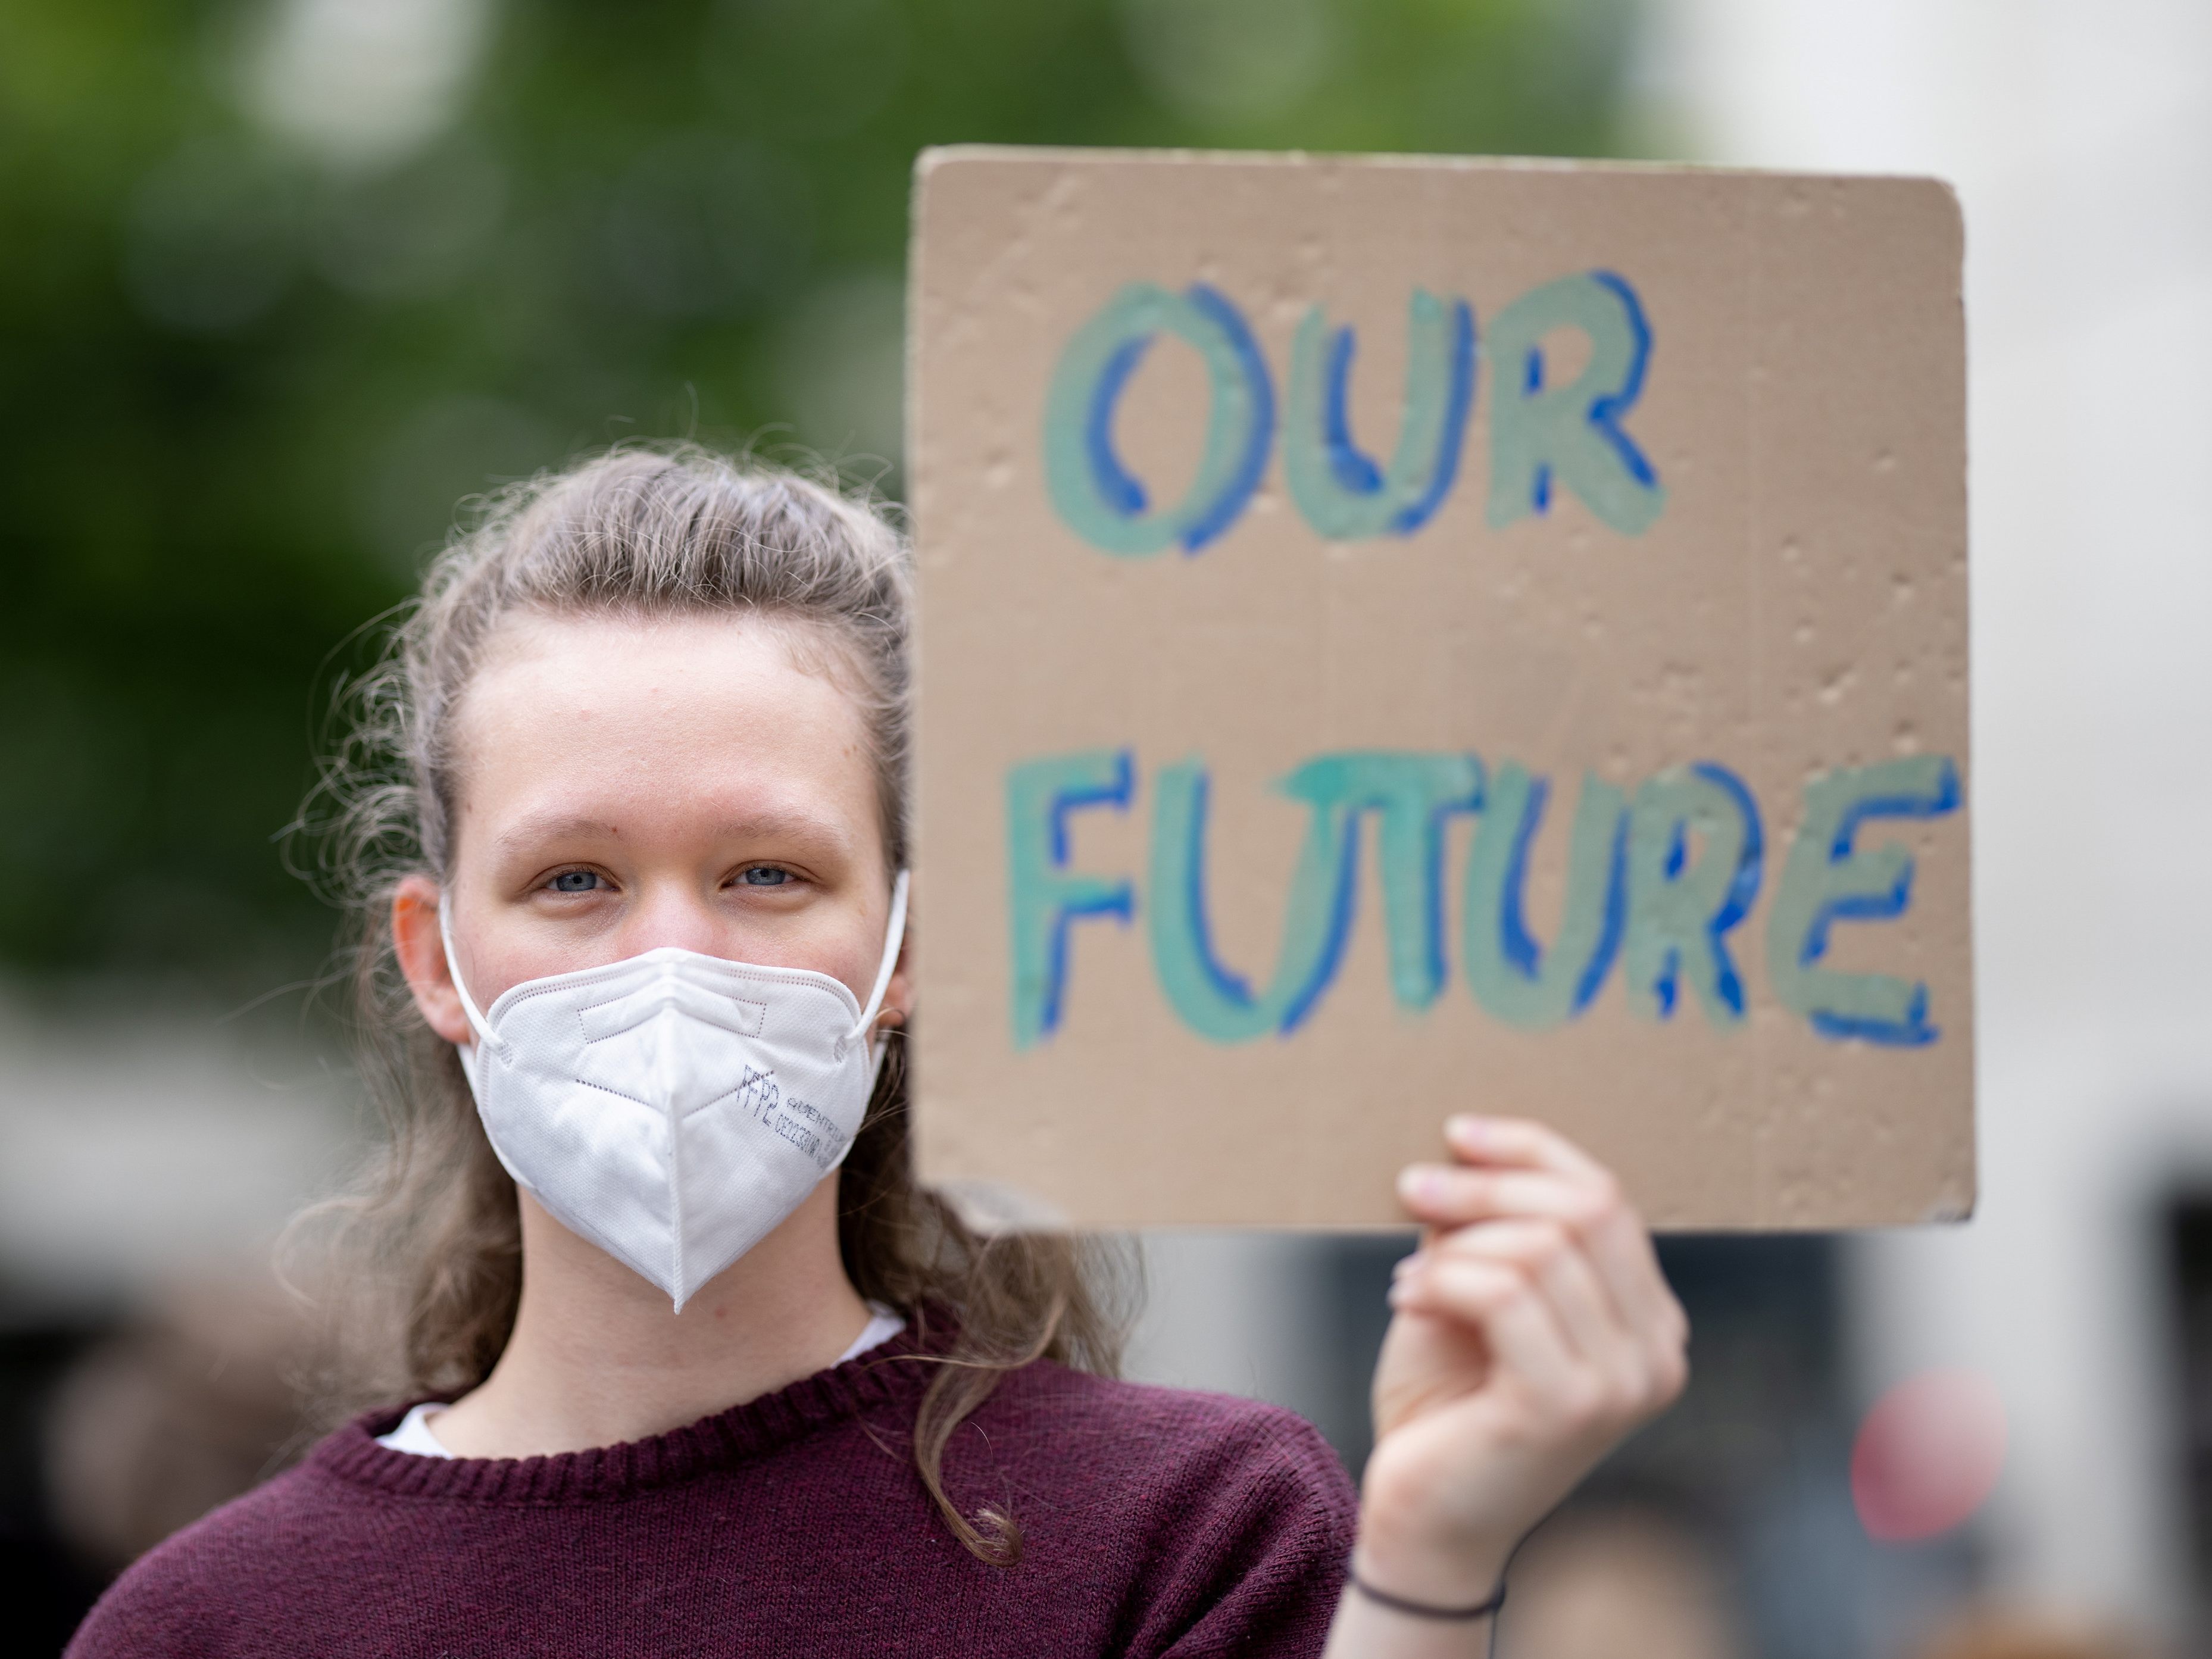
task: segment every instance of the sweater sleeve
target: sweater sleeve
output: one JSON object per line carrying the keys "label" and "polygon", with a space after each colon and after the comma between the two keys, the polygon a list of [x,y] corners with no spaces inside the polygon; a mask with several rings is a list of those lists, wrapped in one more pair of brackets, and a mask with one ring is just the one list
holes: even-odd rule
{"label": "sweater sleeve", "polygon": [[254,1633],[288,1629],[299,1563],[333,1549],[316,1538],[313,1522],[303,1525],[302,1480],[295,1468],[212,1512],[161,1542],[125,1570],[94,1604],[64,1651],[64,1659],[237,1659],[238,1655],[283,1653],[283,1642]]}
{"label": "sweater sleeve", "polygon": [[1152,1592],[1129,1635],[1128,1654],[1178,1659],[1260,1656],[1300,1659],[1321,1654],[1339,1601],[1356,1522],[1357,1505],[1351,1482],[1333,1449],[1311,1425],[1287,1412],[1263,1407],[1185,1472],[1186,1524],[1166,1539],[1153,1567]]}
{"label": "sweater sleeve", "polygon": [[222,1632],[222,1593],[197,1579],[175,1551],[157,1552],[129,1569],[100,1599],[78,1629],[65,1650],[64,1659],[219,1659],[232,1650]]}

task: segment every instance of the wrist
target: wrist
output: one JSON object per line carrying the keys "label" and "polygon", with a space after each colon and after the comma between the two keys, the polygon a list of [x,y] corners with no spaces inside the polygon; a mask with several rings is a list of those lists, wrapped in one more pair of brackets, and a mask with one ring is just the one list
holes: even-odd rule
{"label": "wrist", "polygon": [[1496,1618],[1505,1601],[1505,1590],[1502,1581],[1480,1601],[1445,1604],[1413,1599],[1396,1594],[1371,1583],[1359,1570],[1356,1559],[1347,1560],[1347,1582],[1351,1590],[1358,1598],[1400,1617],[1437,1625],[1469,1625]]}
{"label": "wrist", "polygon": [[1350,1571],[1358,1583],[1387,1597],[1438,1608],[1473,1607],[1491,1599],[1500,1586],[1513,1541],[1466,1539],[1449,1541],[1393,1536],[1385,1529],[1362,1525],[1351,1559]]}

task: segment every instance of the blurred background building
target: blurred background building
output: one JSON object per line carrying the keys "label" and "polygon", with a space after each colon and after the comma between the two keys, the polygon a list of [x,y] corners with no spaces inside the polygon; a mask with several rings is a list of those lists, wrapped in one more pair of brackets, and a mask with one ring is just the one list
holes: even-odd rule
{"label": "blurred background building", "polygon": [[[313,837],[284,835],[311,783],[329,696],[468,496],[618,437],[678,435],[833,458],[849,476],[898,494],[902,266],[909,161],[922,143],[970,141],[1620,155],[1946,176],[1960,188],[1968,230],[1983,1207],[1966,1227],[1875,1237],[1669,1240],[1666,1261],[1697,1324],[1694,1389],[1531,1546],[1503,1645],[1515,1658],[2100,1655],[2203,1638],[2212,1589],[2212,535],[2202,507],[2212,443],[2212,8],[2188,0],[670,0],[611,9],[550,0],[93,0],[66,7],[4,0],[0,21],[0,843],[11,879],[0,914],[0,1596],[23,1652],[53,1651],[107,1573],[200,1508],[279,1466],[293,1430],[274,1376],[297,1354],[265,1265],[283,1218],[336,1182],[366,1133],[318,980],[335,919],[313,892]],[[1313,1416],[1357,1467],[1387,1267],[1407,1242],[1212,1235],[1152,1239],[1140,1375],[1275,1397]]]}

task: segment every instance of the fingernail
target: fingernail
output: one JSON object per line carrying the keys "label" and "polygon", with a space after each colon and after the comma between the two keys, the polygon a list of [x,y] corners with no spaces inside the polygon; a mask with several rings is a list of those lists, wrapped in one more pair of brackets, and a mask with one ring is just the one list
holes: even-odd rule
{"label": "fingernail", "polygon": [[1421,1256],[1416,1253],[1397,1261],[1393,1267],[1392,1274],[1394,1281],[1418,1269],[1421,1263]]}
{"label": "fingernail", "polygon": [[1457,1114],[1447,1120],[1446,1128],[1447,1137],[1455,1142],[1471,1146],[1479,1146],[1483,1139],[1484,1119],[1471,1114]]}
{"label": "fingernail", "polygon": [[1401,1171],[1398,1180],[1398,1190],[1402,1200],[1411,1206],[1434,1202],[1442,1194],[1442,1172],[1433,1166],[1413,1165]]}

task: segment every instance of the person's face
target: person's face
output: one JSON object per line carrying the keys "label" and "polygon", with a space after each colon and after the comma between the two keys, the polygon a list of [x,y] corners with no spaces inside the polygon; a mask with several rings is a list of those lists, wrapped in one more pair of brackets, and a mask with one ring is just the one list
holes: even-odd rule
{"label": "person's face", "polygon": [[[891,887],[866,726],[847,691],[793,656],[792,640],[826,658],[827,641],[753,617],[662,618],[524,617],[504,624],[456,711],[451,908],[455,960],[479,1009],[520,981],[612,963],[672,945],[722,958],[816,970],[842,981],[865,1005],[884,946]],[[458,1043],[472,1036],[447,973],[437,925],[438,890],[424,878],[409,878],[394,898],[394,938],[417,1004],[438,1035]],[[902,968],[886,995],[885,1013],[903,1019],[910,988]]]}

